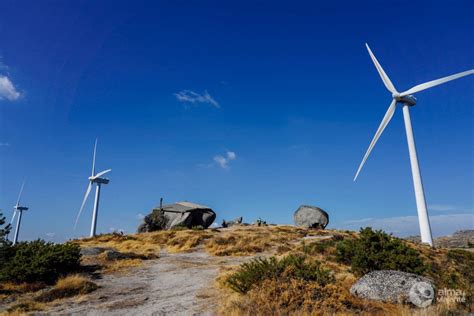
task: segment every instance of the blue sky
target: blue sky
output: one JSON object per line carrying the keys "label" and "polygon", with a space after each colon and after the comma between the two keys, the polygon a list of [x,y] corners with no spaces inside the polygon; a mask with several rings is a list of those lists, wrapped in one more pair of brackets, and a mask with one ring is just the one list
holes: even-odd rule
{"label": "blue sky", "polygon": [[[292,214],[300,204],[318,205],[330,213],[330,228],[356,228],[373,224],[399,235],[417,234],[416,208],[401,108],[396,113],[355,183],[352,177],[391,100],[363,45],[367,41],[399,91],[420,83],[473,68],[474,44],[473,1],[436,2],[378,1],[370,2],[338,1],[321,3],[308,2],[136,1],[4,1],[0,2],[0,207],[9,218],[23,179],[27,179],[23,201],[30,209],[24,216],[21,239],[45,238],[59,241],[88,234],[92,209],[91,198],[75,232],[72,227],[87,185],[94,140],[99,139],[97,162],[98,170],[112,168],[110,184],[102,189],[98,232],[120,229],[133,233],[142,214],[146,214],[164,197],[165,203],[186,200],[211,206],[218,213],[218,221],[242,216],[249,223],[260,217],[272,223],[292,223]],[[411,113],[434,235],[448,234],[458,228],[474,228],[473,107],[473,77],[466,77],[417,94],[418,102]]]}

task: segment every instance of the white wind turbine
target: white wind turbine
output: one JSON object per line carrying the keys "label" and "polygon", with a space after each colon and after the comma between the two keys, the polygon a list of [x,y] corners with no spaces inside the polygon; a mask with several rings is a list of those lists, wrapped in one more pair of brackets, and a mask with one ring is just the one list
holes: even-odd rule
{"label": "white wind turbine", "polygon": [[23,210],[24,211],[28,210],[28,207],[22,206],[20,204],[20,199],[23,191],[24,185],[25,184],[23,181],[17,201],[16,205],[14,207],[14,211],[10,224],[11,226],[12,224],[17,213],[18,213],[17,223],[16,226],[14,235],[13,244],[14,245],[17,243],[21,222]]}
{"label": "white wind turbine", "polygon": [[423,188],[422,180],[419,167],[413,133],[409,111],[409,107],[416,105],[416,99],[412,94],[474,73],[474,69],[469,70],[417,85],[403,92],[398,92],[381,66],[367,44],[366,45],[370,56],[385,86],[392,94],[392,101],[378,129],[375,134],[359,167],[354,178],[356,180],[363,166],[379,138],[390,121],[394,114],[397,104],[403,105],[403,113],[409,151],[416,201],[421,237],[422,242],[433,246],[432,236]]}
{"label": "white wind turbine", "polygon": [[94,147],[92,167],[92,175],[88,178],[89,182],[82,204],[77,216],[74,228],[76,228],[78,221],[92,188],[93,184],[96,184],[96,192],[94,204],[93,214],[91,227],[90,236],[91,237],[95,236],[96,232],[97,217],[99,206],[100,192],[102,184],[109,184],[109,179],[103,178],[101,177],[113,169],[108,169],[104,171],[100,172],[96,174],[95,171],[96,149],[97,147],[97,139],[96,139]]}

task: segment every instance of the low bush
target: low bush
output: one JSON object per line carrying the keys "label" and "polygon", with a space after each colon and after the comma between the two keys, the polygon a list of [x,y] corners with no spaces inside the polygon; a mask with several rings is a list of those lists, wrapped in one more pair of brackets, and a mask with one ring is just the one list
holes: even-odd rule
{"label": "low bush", "polygon": [[79,269],[80,265],[80,247],[69,243],[63,244],[56,244],[39,240],[29,242],[22,242],[12,246],[9,252],[7,263],[0,268],[0,281],[8,281],[17,283],[28,282],[44,282],[48,284],[52,284],[60,277]]}
{"label": "low bush", "polygon": [[5,218],[1,212],[0,213],[0,267],[4,266],[8,261],[9,256],[10,252],[10,247],[11,243],[7,240],[7,237],[11,229],[11,225],[7,224]]}
{"label": "low bush", "polygon": [[322,286],[326,285],[334,280],[333,276],[330,270],[322,268],[320,262],[310,260],[304,256],[292,255],[288,255],[279,260],[275,257],[254,259],[247,263],[242,264],[237,272],[231,275],[226,281],[230,288],[237,292],[244,294],[248,292],[251,288],[265,280],[273,279],[285,280],[296,279],[307,281],[313,281]]}
{"label": "low bush", "polygon": [[301,249],[305,254],[310,255],[325,254],[325,255],[329,254],[336,244],[336,239],[332,238],[329,239],[325,239],[313,242],[307,244],[304,240],[301,244]]}
{"label": "low bush", "polygon": [[338,262],[350,265],[353,272],[358,275],[362,275],[375,270],[396,270],[419,274],[423,273],[426,269],[425,265],[419,254],[419,252],[405,244],[403,241],[388,234],[380,230],[374,231],[369,227],[360,230],[359,238],[353,239],[346,239],[337,243],[335,257]]}
{"label": "low bush", "polygon": [[54,287],[40,294],[35,300],[39,302],[50,302],[59,299],[78,295],[82,295],[87,294],[97,289],[98,287],[96,284],[90,281],[85,277],[78,274],[73,274],[60,279],[59,279]]}

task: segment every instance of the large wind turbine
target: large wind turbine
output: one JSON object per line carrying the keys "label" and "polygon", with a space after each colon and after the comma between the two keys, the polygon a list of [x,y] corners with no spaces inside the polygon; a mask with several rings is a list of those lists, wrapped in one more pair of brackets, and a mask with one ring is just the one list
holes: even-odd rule
{"label": "large wind turbine", "polygon": [[18,212],[18,215],[17,222],[14,235],[13,244],[14,245],[17,243],[21,222],[23,210],[24,211],[28,210],[28,207],[22,206],[20,204],[20,200],[23,190],[24,186],[24,182],[23,181],[17,201],[16,205],[14,207],[14,212],[11,220],[10,225],[13,223],[15,216]]}
{"label": "large wind turbine", "polygon": [[78,221],[92,188],[93,184],[96,184],[96,191],[94,205],[92,221],[91,227],[90,236],[91,237],[95,236],[96,232],[97,217],[99,206],[100,192],[102,184],[109,184],[109,179],[103,178],[101,177],[113,169],[108,169],[104,171],[100,172],[96,174],[95,171],[95,166],[97,143],[97,138],[94,147],[93,155],[92,170],[92,175],[88,178],[89,182],[82,204],[77,216],[75,224],[76,228]]}
{"label": "large wind turbine", "polygon": [[370,56],[385,86],[392,94],[392,101],[378,129],[375,134],[359,167],[354,178],[356,180],[363,166],[379,138],[390,121],[394,114],[397,104],[402,105],[410,158],[417,209],[422,242],[433,246],[432,236],[431,231],[422,182],[413,133],[409,110],[410,107],[416,105],[416,99],[413,94],[427,89],[474,73],[474,69],[469,70],[421,84],[415,86],[403,92],[398,92],[381,66],[367,44],[366,45]]}

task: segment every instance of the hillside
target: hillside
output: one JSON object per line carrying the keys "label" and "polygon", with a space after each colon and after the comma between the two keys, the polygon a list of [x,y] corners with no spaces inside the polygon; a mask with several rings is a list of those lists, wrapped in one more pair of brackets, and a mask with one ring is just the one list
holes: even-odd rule
{"label": "hillside", "polygon": [[[474,230],[461,230],[451,234],[453,235],[439,237],[434,239],[434,243],[435,247],[442,248],[461,248],[472,249],[474,246]],[[419,243],[421,241],[420,236],[411,236],[404,239]]]}
{"label": "hillside", "polygon": [[[349,261],[337,257],[339,242],[359,240],[360,233],[347,231],[303,229],[291,226],[266,226],[260,227],[251,225],[209,230],[173,230],[131,235],[109,234],[96,237],[71,241],[82,248],[82,276],[98,285],[96,291],[39,303],[35,299],[44,289],[35,292],[34,289],[10,291],[3,284],[3,296],[0,311],[12,313],[40,310],[53,313],[82,314],[133,314],[148,315],[154,313],[240,314],[244,315],[278,313],[292,314],[369,313],[405,315],[415,313],[430,315],[442,314],[449,310],[456,310],[462,313],[472,312],[473,257],[471,252],[441,248],[435,249],[409,241],[401,241],[410,249],[415,249],[423,262],[422,274],[433,280],[438,289],[460,289],[468,295],[465,303],[439,302],[425,309],[420,309],[408,304],[395,304],[361,299],[350,294],[349,289],[360,276]],[[282,270],[282,274],[256,278],[253,274],[263,271],[244,270],[243,263],[256,262],[251,260],[259,257],[274,258],[264,262],[289,262],[289,266]],[[408,257],[393,259],[403,263]],[[305,259],[292,264],[296,257]],[[309,273],[312,278],[308,277],[303,273]]]}

